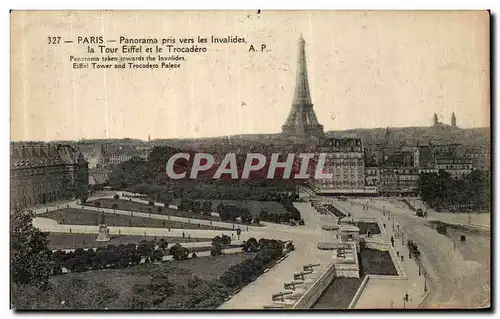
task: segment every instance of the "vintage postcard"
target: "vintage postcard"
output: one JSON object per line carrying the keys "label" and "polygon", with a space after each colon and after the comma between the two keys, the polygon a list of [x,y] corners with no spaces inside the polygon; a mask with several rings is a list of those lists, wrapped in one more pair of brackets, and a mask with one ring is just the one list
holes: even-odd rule
{"label": "vintage postcard", "polygon": [[17,310],[141,310],[202,309],[237,310],[480,309],[491,308],[491,211],[490,44],[490,12],[482,11],[15,11],[11,12],[11,97],[10,204],[11,308]]}

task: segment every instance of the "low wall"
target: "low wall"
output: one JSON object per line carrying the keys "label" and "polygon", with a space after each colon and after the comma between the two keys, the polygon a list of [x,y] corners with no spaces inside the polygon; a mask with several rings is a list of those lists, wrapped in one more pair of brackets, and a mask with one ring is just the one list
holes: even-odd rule
{"label": "low wall", "polygon": [[297,309],[309,309],[316,303],[319,298],[334,279],[336,273],[335,269],[335,265],[332,263],[322,274],[307,290],[293,306],[292,308]]}
{"label": "low wall", "polygon": [[360,297],[370,278],[369,274],[368,276],[365,276],[360,286],[356,292],[348,307],[348,309],[353,309]]}
{"label": "low wall", "polygon": [[337,266],[335,270],[335,277],[358,278],[359,278],[359,266],[355,264],[348,265],[346,264],[337,265]]}

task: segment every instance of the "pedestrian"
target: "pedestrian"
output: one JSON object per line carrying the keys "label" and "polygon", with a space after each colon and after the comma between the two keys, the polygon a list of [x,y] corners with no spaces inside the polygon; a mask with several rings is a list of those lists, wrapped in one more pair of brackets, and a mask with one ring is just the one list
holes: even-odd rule
{"label": "pedestrian", "polygon": [[183,231],[182,235],[183,239],[185,237],[185,233]]}

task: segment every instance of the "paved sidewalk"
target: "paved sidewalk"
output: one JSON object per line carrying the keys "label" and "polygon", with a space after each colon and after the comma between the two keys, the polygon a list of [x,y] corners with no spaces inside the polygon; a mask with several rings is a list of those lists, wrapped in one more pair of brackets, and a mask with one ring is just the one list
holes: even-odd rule
{"label": "paved sidewalk", "polygon": [[321,230],[320,214],[307,202],[303,203],[294,203],[294,206],[298,208],[306,224],[305,227],[290,227],[286,232],[280,232],[276,230],[269,232],[269,238],[286,239],[293,240],[295,250],[289,253],[286,259],[273,267],[267,272],[258,277],[255,281],[243,287],[241,291],[219,307],[219,309],[261,309],[265,306],[272,304],[272,294],[284,291],[283,283],[293,281],[293,274],[302,271],[302,266],[308,264],[314,264],[319,263],[318,272],[328,266],[332,259],[331,251],[321,250],[317,249],[317,243],[321,240],[324,231]]}

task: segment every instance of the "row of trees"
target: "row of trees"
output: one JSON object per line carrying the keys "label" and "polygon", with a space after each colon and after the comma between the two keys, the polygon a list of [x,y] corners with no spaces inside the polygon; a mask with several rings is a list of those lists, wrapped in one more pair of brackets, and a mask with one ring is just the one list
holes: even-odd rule
{"label": "row of trees", "polygon": [[257,251],[256,255],[252,258],[248,259],[241,263],[231,267],[221,276],[220,280],[222,284],[232,288],[239,288],[249,283],[262,273],[270,264],[278,259],[283,255],[284,245],[281,241],[265,239],[261,239],[257,242],[256,238],[251,238],[244,243],[243,251]]}
{"label": "row of trees", "polygon": [[248,208],[242,208],[232,205],[224,205],[223,203],[219,203],[216,208],[216,212],[220,215],[219,216],[222,222],[223,221],[236,222],[237,218],[241,218],[241,222],[246,225],[251,224],[253,220],[253,217]]}
{"label": "row of trees", "polygon": [[[197,277],[190,278],[185,285],[176,284],[168,278],[167,273],[159,273],[152,276],[150,283],[146,284],[139,284],[134,287],[133,297],[130,303],[133,309],[163,309],[167,308],[184,309],[213,309],[217,307],[231,294],[236,290],[248,283],[263,272],[268,267],[283,255],[284,243],[274,240],[261,239],[257,242],[256,238],[252,238],[247,241],[249,246],[255,247],[256,254],[251,258],[227,269],[218,280],[203,280]],[[219,245],[225,242],[227,244],[230,239],[218,236],[213,239],[213,244]],[[289,248],[294,244],[287,244]]]}
{"label": "row of trees", "polygon": [[468,210],[488,210],[490,203],[490,176],[489,172],[475,170],[461,179],[453,179],[450,174],[443,170],[436,173],[429,173],[421,174],[419,180],[419,190],[422,200],[428,205],[438,211],[443,210],[459,211]]}
{"label": "row of trees", "polygon": [[186,199],[182,199],[179,206],[178,205],[179,210],[184,211],[199,213],[202,215],[210,216],[212,211],[212,202],[210,201],[197,201]]}
{"label": "row of trees", "polygon": [[112,245],[105,247],[100,247],[96,249],[86,249],[79,248],[74,251],[66,252],[59,250],[53,253],[50,253],[52,262],[52,270],[53,275],[62,274],[63,267],[72,272],[82,272],[92,270],[110,268],[123,268],[140,264],[142,260],[144,263],[161,261],[165,255],[172,255],[174,259],[179,260],[187,259],[189,253],[188,249],[177,243],[168,250],[168,242],[163,238],[157,242],[153,241],[140,241],[137,245],[132,243],[125,245],[123,244],[118,246]]}
{"label": "row of trees", "polygon": [[183,181],[177,185],[163,184],[156,184],[156,182],[144,183],[137,185],[130,186],[126,188],[120,188],[135,193],[144,194],[155,201],[171,203],[175,199],[198,200],[203,200],[207,198],[222,200],[246,200],[269,201],[280,201],[284,192],[295,192],[295,187],[294,185],[252,186],[252,181],[247,181],[236,184],[229,184],[223,181],[214,183],[206,184],[202,181],[196,181],[196,183],[189,181]]}
{"label": "row of trees", "polygon": [[275,223],[291,223],[293,226],[297,223],[300,225],[304,225],[305,224],[303,220],[299,217],[298,223],[296,219],[292,218],[292,214],[290,212],[274,213],[270,213],[265,210],[261,210],[261,211],[259,215],[260,220]]}

